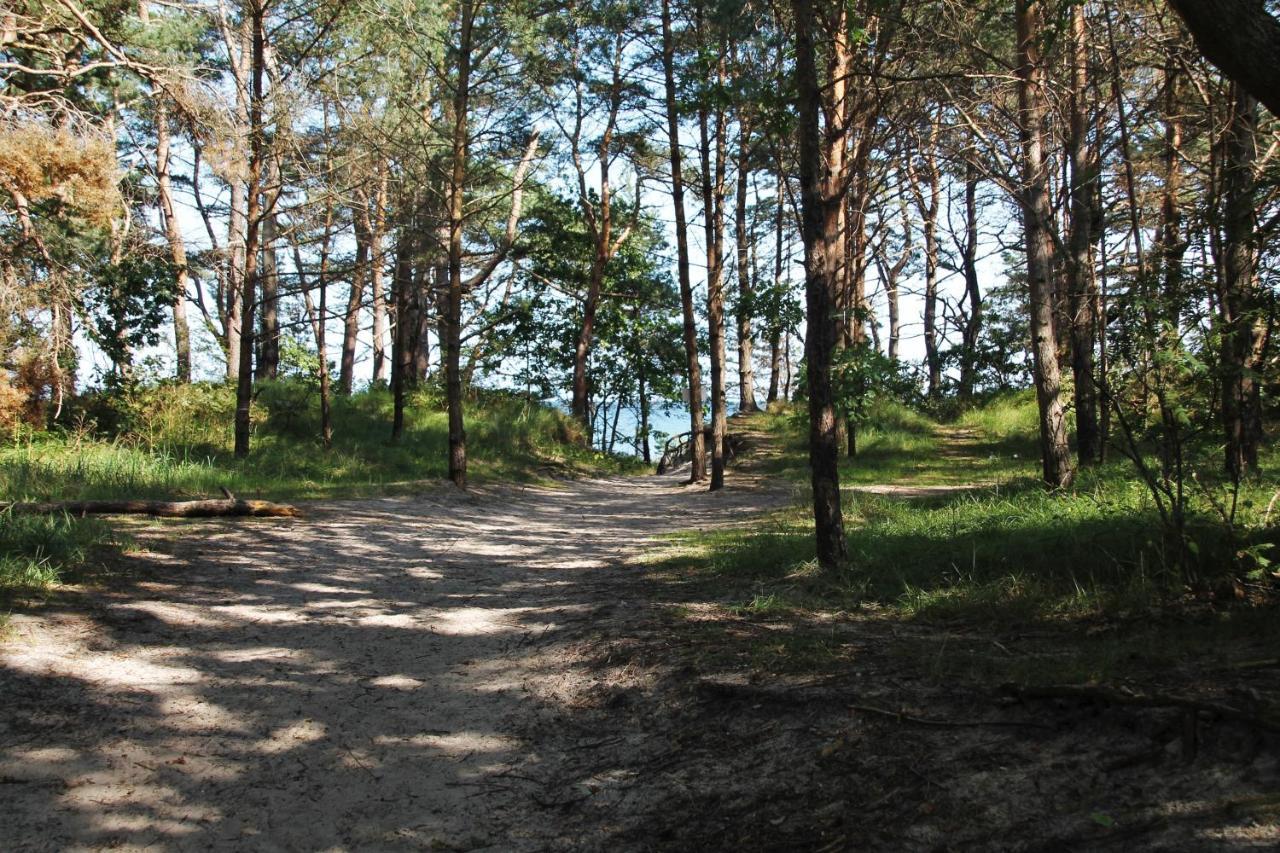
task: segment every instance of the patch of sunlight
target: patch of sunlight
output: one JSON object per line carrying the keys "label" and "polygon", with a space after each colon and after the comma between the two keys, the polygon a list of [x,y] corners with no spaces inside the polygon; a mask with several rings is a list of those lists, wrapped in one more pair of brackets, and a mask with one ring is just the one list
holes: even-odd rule
{"label": "patch of sunlight", "polygon": [[[93,678],[88,682],[97,687],[110,687],[133,690],[197,683],[205,679],[204,673],[195,668],[157,664],[138,658],[122,658],[115,654],[96,654],[80,649],[69,662],[75,665],[76,672],[93,672]],[[46,652],[10,659],[5,664],[12,669],[42,677],[64,674],[68,671],[61,665],[68,662],[60,655]]]}
{"label": "patch of sunlight", "polygon": [[492,609],[474,608],[454,608],[438,614],[433,623],[433,629],[437,633],[449,636],[477,636],[513,632],[516,628],[511,618],[532,608]]}
{"label": "patch of sunlight", "polygon": [[158,704],[158,711],[172,728],[193,734],[216,732],[220,733],[235,732],[244,733],[249,731],[249,725],[242,717],[217,704],[200,699],[193,694],[185,694],[162,697]]}
{"label": "patch of sunlight", "polygon": [[358,625],[372,627],[407,628],[417,627],[417,620],[415,616],[408,614],[385,613],[359,617]]}
{"label": "patch of sunlight", "polygon": [[327,737],[327,728],[323,723],[307,718],[279,727],[266,737],[258,740],[252,747],[252,751],[259,754],[275,755],[287,752],[297,747],[323,740]]}
{"label": "patch of sunlight", "polygon": [[75,761],[78,756],[78,751],[63,747],[37,747],[35,748],[15,750],[12,754],[24,764],[33,764],[44,763],[51,764]]}
{"label": "patch of sunlight", "polygon": [[415,690],[423,686],[424,682],[418,679],[405,675],[400,674],[383,676],[369,680],[369,684],[376,687],[401,690]]}
{"label": "patch of sunlight", "polygon": [[120,609],[134,611],[146,614],[167,625],[185,628],[216,628],[222,625],[221,621],[212,619],[205,615],[206,608],[202,606],[191,606],[182,604],[148,601],[142,601],[117,605]]}
{"label": "patch of sunlight", "polygon": [[286,584],[299,591],[320,594],[351,594],[355,592],[363,592],[363,590],[353,590],[349,588],[313,582],[300,582],[298,583]]}
{"label": "patch of sunlight", "polygon": [[414,747],[435,749],[450,755],[464,755],[470,753],[497,753],[511,750],[518,744],[514,738],[469,731],[448,733],[444,732],[424,732],[416,735],[404,736],[378,736],[373,739],[374,745],[388,747]]}
{"label": "patch of sunlight", "polygon": [[246,663],[268,658],[296,658],[301,654],[296,650],[285,647],[258,646],[207,652],[208,656],[216,660],[227,663]]}
{"label": "patch of sunlight", "polygon": [[405,574],[410,577],[421,580],[441,580],[445,577],[443,573],[435,570],[419,567],[414,567],[405,570]]}
{"label": "patch of sunlight", "polygon": [[280,624],[305,621],[306,616],[293,605],[272,607],[253,604],[233,604],[231,605],[214,605],[210,609],[225,617],[236,617],[245,621],[263,624]]}

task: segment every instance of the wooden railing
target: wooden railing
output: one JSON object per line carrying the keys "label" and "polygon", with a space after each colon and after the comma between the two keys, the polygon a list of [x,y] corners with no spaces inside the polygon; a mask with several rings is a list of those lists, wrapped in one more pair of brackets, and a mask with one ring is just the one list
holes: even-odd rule
{"label": "wooden railing", "polygon": [[[665,443],[656,473],[661,475],[691,460],[693,445],[691,438],[693,434],[691,431],[669,437]],[[744,443],[744,438],[733,433],[725,433],[725,452],[726,460],[734,459]],[[709,425],[703,428],[705,445],[709,450],[712,440],[712,429]]]}

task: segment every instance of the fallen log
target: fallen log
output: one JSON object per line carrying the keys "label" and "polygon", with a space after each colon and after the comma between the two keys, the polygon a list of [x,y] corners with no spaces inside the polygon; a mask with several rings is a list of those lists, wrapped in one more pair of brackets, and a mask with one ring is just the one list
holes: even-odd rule
{"label": "fallen log", "polygon": [[26,502],[0,504],[0,512],[11,512],[17,514],[43,514],[66,513],[73,516],[97,515],[135,514],[177,518],[232,517],[294,517],[300,514],[294,506],[263,501],[228,498],[184,501],[128,500],[101,500],[50,502]]}

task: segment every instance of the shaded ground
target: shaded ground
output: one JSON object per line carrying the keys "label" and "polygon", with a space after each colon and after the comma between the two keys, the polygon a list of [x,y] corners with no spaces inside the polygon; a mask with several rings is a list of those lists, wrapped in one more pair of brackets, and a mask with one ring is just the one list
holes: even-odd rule
{"label": "shaded ground", "polygon": [[[7,849],[859,850],[1272,849],[1276,843],[1277,739],[1254,728],[1172,710],[1121,709],[1089,702],[1002,700],[989,689],[940,681],[903,649],[953,644],[1017,655],[1017,641],[904,624],[869,613],[833,614],[807,621],[742,617],[689,586],[646,577],[641,558],[656,534],[694,525],[744,524],[793,497],[738,471],[725,494],[681,487],[679,477],[580,481],[559,489],[507,489],[313,505],[301,521],[138,524],[143,579],[111,591],[89,590],[15,619],[0,656],[0,847]],[[1268,688],[1276,673],[1265,665],[1241,674]]]}

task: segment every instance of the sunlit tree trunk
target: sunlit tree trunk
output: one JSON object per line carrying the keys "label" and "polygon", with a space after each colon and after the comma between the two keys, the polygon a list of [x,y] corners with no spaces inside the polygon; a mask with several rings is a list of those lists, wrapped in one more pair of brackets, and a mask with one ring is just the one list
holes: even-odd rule
{"label": "sunlit tree trunk", "polygon": [[960,259],[967,303],[967,313],[962,335],[962,348],[960,365],[959,392],[962,399],[972,399],[976,382],[976,352],[983,319],[980,285],[977,269],[978,234],[978,212],[977,197],[978,175],[977,168],[971,159],[966,159],[964,189],[965,229]]}
{"label": "sunlit tree trunk", "polygon": [[186,314],[186,303],[189,280],[189,274],[185,243],[181,234],[173,198],[171,178],[170,135],[168,110],[163,97],[157,97],[155,118],[156,130],[156,164],[157,192],[165,232],[175,273],[173,312],[176,367],[176,377],[180,383],[190,383],[192,364],[190,330]]}
{"label": "sunlit tree trunk", "polygon": [[938,298],[939,245],[937,231],[941,194],[941,176],[936,153],[938,121],[935,117],[930,123],[930,131],[920,154],[920,168],[912,168],[912,189],[921,219],[925,268],[923,323],[923,334],[926,357],[927,383],[927,394],[932,400],[941,396],[942,370],[937,318]]}
{"label": "sunlit tree trunk", "polygon": [[1021,143],[1022,177],[1020,197],[1025,239],[1028,283],[1030,294],[1030,326],[1033,360],[1033,376],[1037,394],[1043,479],[1052,488],[1070,486],[1073,476],[1060,383],[1060,372],[1053,306],[1054,257],[1051,232],[1053,213],[1048,187],[1048,162],[1045,155],[1045,127],[1047,110],[1044,72],[1040,59],[1043,19],[1041,0],[1016,0],[1018,104],[1017,120]]}
{"label": "sunlit tree trunk", "polygon": [[392,283],[394,311],[393,342],[391,360],[391,389],[393,398],[392,441],[397,442],[403,438],[407,390],[411,383],[413,342],[410,333],[411,328],[416,329],[417,315],[413,308],[415,237],[412,219],[400,223],[395,255],[395,264]]}
{"label": "sunlit tree trunk", "polygon": [[1094,352],[1097,330],[1093,250],[1095,223],[1102,218],[1098,206],[1101,165],[1096,146],[1090,145],[1088,139],[1090,98],[1088,64],[1088,46],[1083,6],[1074,6],[1071,13],[1072,61],[1069,134],[1067,141],[1067,154],[1070,167],[1070,211],[1069,259],[1066,265],[1068,312],[1072,362],[1078,462],[1082,466],[1096,465],[1100,459],[1100,434]]}
{"label": "sunlit tree trunk", "polygon": [[370,280],[373,321],[373,380],[375,384],[386,382],[388,373],[388,362],[386,348],[388,327],[383,274],[385,263],[383,253],[387,201],[388,177],[385,163],[379,163],[378,184],[374,199],[374,208],[371,219],[370,240]]}
{"label": "sunlit tree trunk", "polygon": [[749,256],[752,237],[747,228],[747,199],[750,170],[750,127],[746,117],[739,118],[739,150],[735,208],[735,227],[738,291],[738,302],[736,320],[737,332],[739,395],[739,410],[743,412],[758,412],[755,392],[753,334],[754,297]]}
{"label": "sunlit tree trunk", "polygon": [[[784,267],[784,232],[785,210],[783,195],[785,177],[780,171],[777,177],[777,181],[774,217],[774,265],[773,272],[775,289],[782,286]],[[770,375],[766,401],[768,405],[778,400],[783,367],[783,336],[785,330],[779,318],[772,318],[774,323],[770,337]]]}
{"label": "sunlit tree trunk", "polygon": [[462,268],[463,260],[464,194],[469,143],[468,111],[469,107],[472,40],[474,10],[471,0],[461,0],[457,72],[453,101],[453,130],[451,150],[451,173],[448,188],[448,221],[449,225],[448,264],[449,279],[445,315],[447,323],[447,340],[441,342],[444,353],[448,415],[449,453],[449,477],[458,488],[465,488],[467,463],[462,378],[460,366],[463,287]]}
{"label": "sunlit tree trunk", "polygon": [[[280,356],[279,293],[279,263],[277,255],[277,220],[275,214],[271,213],[263,218],[262,229],[262,255],[260,281],[261,285],[261,319],[257,352],[256,376],[257,380],[277,378]],[[270,183],[277,184],[279,179],[274,179]]]}
{"label": "sunlit tree trunk", "polygon": [[370,231],[367,205],[358,204],[352,209],[356,244],[356,249],[343,325],[343,337],[339,371],[338,394],[349,395],[353,392],[355,360],[358,338],[360,316],[366,283],[369,277],[370,257]]}
{"label": "sunlit tree trunk", "polygon": [[1223,207],[1223,274],[1219,288],[1218,309],[1222,387],[1221,412],[1225,441],[1225,470],[1235,478],[1258,469],[1258,450],[1261,438],[1261,408],[1258,376],[1265,343],[1265,327],[1260,316],[1256,281],[1258,248],[1255,163],[1257,158],[1258,102],[1238,85],[1233,85],[1230,121],[1225,138],[1222,183]]}
{"label": "sunlit tree trunk", "polygon": [[[723,272],[724,211],[726,146],[725,139],[727,119],[724,107],[718,104],[713,110],[705,99],[699,105],[699,144],[707,267],[706,279],[707,293],[708,341],[710,349],[712,441],[710,452],[710,490],[715,491],[724,487],[725,463],[724,437],[727,430]],[[725,48],[722,41],[718,47],[716,73],[717,83],[722,86],[725,79]],[[702,19],[702,9],[699,5],[699,35],[705,47],[707,36]]]}
{"label": "sunlit tree trunk", "polygon": [[260,0],[249,3],[251,22],[251,86],[249,108],[249,157],[244,275],[242,285],[241,315],[235,420],[234,452],[237,458],[247,457],[250,449],[251,412],[253,391],[254,319],[258,286],[259,241],[263,216],[262,205],[262,174],[266,151],[264,120],[264,104],[265,40],[264,25],[265,9]]}
{"label": "sunlit tree trunk", "polygon": [[[798,134],[802,207],[802,236],[805,252],[807,328],[805,346],[809,416],[809,446],[817,557],[822,569],[833,572],[847,561],[847,547],[844,535],[838,473],[839,443],[831,381],[831,366],[837,338],[839,272],[844,250],[840,211],[844,203],[845,177],[836,167],[844,146],[843,127],[821,126],[823,88],[818,75],[813,29],[817,20],[810,0],[791,0],[795,19],[795,77],[798,99]],[[847,51],[843,11],[837,15],[832,51]]]}

